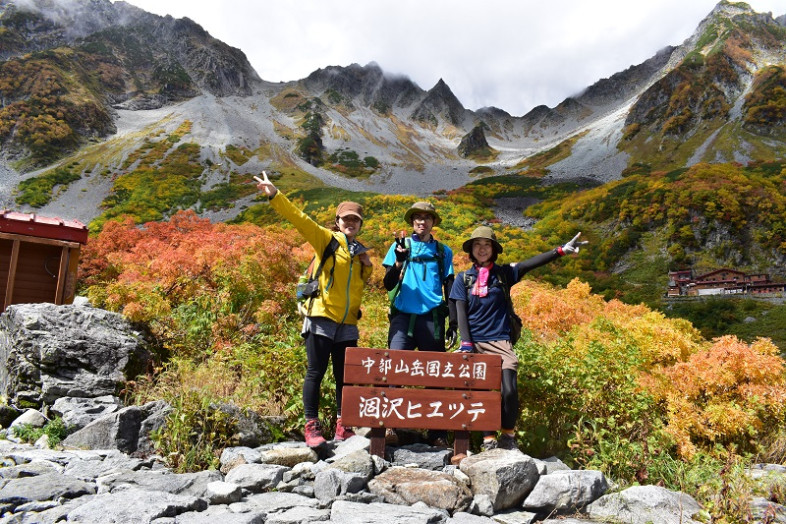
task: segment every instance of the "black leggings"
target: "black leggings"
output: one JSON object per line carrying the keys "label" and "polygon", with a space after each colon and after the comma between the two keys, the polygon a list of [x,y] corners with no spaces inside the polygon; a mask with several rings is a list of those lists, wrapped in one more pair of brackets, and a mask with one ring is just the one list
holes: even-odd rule
{"label": "black leggings", "polygon": [[303,400],[306,419],[318,419],[319,410],[320,388],[322,380],[327,370],[329,362],[332,356],[333,373],[335,378],[336,388],[337,416],[341,416],[341,405],[344,373],[345,349],[357,345],[357,340],[337,342],[333,342],[330,338],[309,333],[305,340],[308,364],[303,387]]}
{"label": "black leggings", "polygon": [[[511,430],[515,429],[519,414],[519,404],[517,386],[517,371],[509,369],[502,369],[501,398],[501,425],[503,430]],[[484,431],[483,436],[492,436],[496,435],[496,431]]]}
{"label": "black leggings", "polygon": [[519,403],[517,387],[517,371],[509,369],[502,369],[502,382],[501,386],[502,394],[502,408],[501,423],[502,429],[509,430],[514,429],[519,415]]}

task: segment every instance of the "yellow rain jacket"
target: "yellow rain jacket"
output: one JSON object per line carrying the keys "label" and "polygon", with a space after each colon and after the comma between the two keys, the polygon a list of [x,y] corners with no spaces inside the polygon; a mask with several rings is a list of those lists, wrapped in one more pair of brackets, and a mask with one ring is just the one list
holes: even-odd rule
{"label": "yellow rain jacket", "polygon": [[331,256],[325,263],[319,279],[320,294],[309,303],[309,317],[324,317],[341,324],[356,325],[360,314],[360,307],[363,290],[373,271],[373,267],[361,265],[358,255],[367,250],[361,244],[354,257],[350,256],[347,239],[343,233],[332,231],[318,224],[288,200],[279,190],[269,202],[275,211],[295,226],[313,248],[316,254],[315,267],[319,265],[321,256],[332,238],[336,238],[340,246],[335,253],[335,259]]}

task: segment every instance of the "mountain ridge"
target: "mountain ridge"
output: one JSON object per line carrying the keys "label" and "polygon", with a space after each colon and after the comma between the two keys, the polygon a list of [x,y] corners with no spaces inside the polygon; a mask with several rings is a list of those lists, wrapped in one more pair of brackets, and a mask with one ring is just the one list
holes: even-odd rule
{"label": "mountain ridge", "polygon": [[[663,48],[648,60],[597,82],[552,108],[540,105],[518,118],[499,108],[465,109],[442,79],[425,91],[405,76],[387,74],[376,64],[324,67],[297,81],[273,83],[258,78],[241,51],[216,41],[194,21],[148,14],[122,2],[111,4],[106,0],[80,0],[94,12],[91,26],[102,30],[71,35],[82,64],[92,60],[110,69],[110,81],[90,80],[104,89],[96,91],[95,102],[111,118],[111,125],[74,133],[67,151],[82,151],[55,163],[24,164],[31,148],[6,137],[0,168],[5,191],[0,197],[6,207],[14,207],[13,188],[22,180],[44,176],[56,166],[90,156],[89,151],[136,136],[112,161],[79,164],[81,177],[104,172],[103,197],[114,191],[111,183],[127,169],[118,169],[143,135],[157,127],[172,133],[186,120],[192,123],[187,139],[198,143],[203,191],[234,176],[251,175],[264,168],[273,171],[293,169],[331,186],[388,193],[410,192],[420,195],[457,188],[476,179],[479,165],[488,174],[513,174],[542,178],[546,183],[574,179],[591,179],[601,183],[618,179],[643,162],[652,170],[721,156],[710,138],[718,138],[720,125],[709,128],[707,119],[694,117],[683,134],[703,138],[668,144],[670,156],[650,152],[645,136],[661,134],[673,112],[648,120],[644,118],[690,71],[685,58],[724,56],[724,48],[714,49],[701,39],[713,24],[722,27],[743,23],[772,32],[784,25],[741,4],[719,3],[681,46]],[[750,67],[740,62],[735,88],[715,101],[721,109],[735,108],[739,120],[750,112],[742,112],[741,97],[750,90],[761,67],[761,49],[782,66],[786,47],[781,34],[768,44],[759,30],[746,44],[752,48]],[[89,184],[79,182],[60,187],[38,211],[92,219],[101,210],[79,211],[78,193],[67,203],[69,193],[94,191]],[[459,155],[460,142],[480,125],[492,154],[481,161]],[[211,167],[220,164],[228,146],[243,146],[253,153],[244,165],[231,164],[232,173]],[[346,167],[329,160],[342,154],[369,159],[376,167],[363,167],[361,175],[345,176]],[[563,144],[570,154],[534,170],[525,160]],[[739,162],[751,157],[749,141],[741,141],[727,157]],[[146,60],[131,61],[142,34],[149,36]],[[783,155],[783,137],[770,135],[772,156]],[[65,37],[40,20],[51,41],[64,41]],[[28,65],[40,51],[5,61]],[[14,27],[7,5],[0,14],[4,27]],[[136,27],[142,19],[152,30],[145,32]],[[777,120],[765,130],[777,134]],[[56,70],[45,54],[40,61]],[[130,130],[124,133],[114,132],[112,125]],[[147,122],[146,127],[134,127],[134,122]],[[111,25],[122,18],[126,26]],[[3,42],[13,40],[6,30]],[[133,79],[137,89],[127,88]]]}

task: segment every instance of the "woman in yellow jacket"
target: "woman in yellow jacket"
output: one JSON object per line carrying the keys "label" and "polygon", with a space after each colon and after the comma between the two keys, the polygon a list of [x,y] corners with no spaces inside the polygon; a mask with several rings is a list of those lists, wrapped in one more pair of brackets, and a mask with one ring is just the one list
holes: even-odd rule
{"label": "woman in yellow jacket", "polygon": [[318,276],[320,293],[311,301],[303,326],[303,335],[305,339],[308,363],[303,389],[303,398],[306,421],[304,434],[307,446],[314,448],[320,447],[325,443],[318,415],[321,382],[331,359],[336,383],[337,419],[334,435],[335,440],[343,440],[355,434],[350,429],[342,425],[341,407],[345,353],[347,347],[356,346],[359,336],[357,325],[360,314],[360,306],[363,289],[372,272],[372,266],[366,248],[355,239],[362,227],[363,217],[362,205],[352,202],[342,202],[337,206],[334,230],[321,226],[295,206],[279,191],[263,171],[263,179],[255,177],[258,183],[257,187],[267,195],[274,210],[293,224],[315,250],[318,265],[326,247],[334,238],[339,245],[333,256],[322,265],[322,273]]}

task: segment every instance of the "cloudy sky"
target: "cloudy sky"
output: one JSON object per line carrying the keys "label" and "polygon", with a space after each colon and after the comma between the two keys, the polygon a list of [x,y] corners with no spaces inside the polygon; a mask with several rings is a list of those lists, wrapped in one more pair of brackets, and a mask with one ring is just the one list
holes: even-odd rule
{"label": "cloudy sky", "polygon": [[[467,109],[495,106],[519,117],[541,103],[551,107],[595,82],[648,59],[664,46],[681,44],[718,3],[714,0],[489,0],[279,0],[128,0],[132,4],[152,13],[193,19],[215,37],[242,50],[263,80],[286,81],[302,79],[318,68],[375,62],[386,72],[408,76],[423,89],[430,89],[441,77]],[[786,14],[785,0],[752,0],[748,2],[757,12],[772,12],[775,17]]]}

